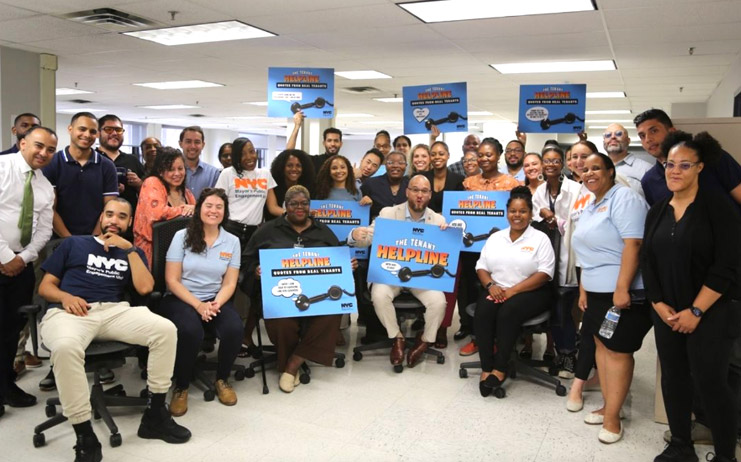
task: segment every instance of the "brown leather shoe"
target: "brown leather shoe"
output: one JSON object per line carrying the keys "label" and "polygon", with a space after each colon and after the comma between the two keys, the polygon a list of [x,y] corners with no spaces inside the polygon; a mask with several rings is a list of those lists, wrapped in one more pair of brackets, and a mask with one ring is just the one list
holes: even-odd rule
{"label": "brown leather shoe", "polygon": [[418,339],[413,348],[408,351],[407,358],[408,367],[413,368],[421,358],[426,350],[428,349],[428,344],[420,339]]}
{"label": "brown leather shoe", "polygon": [[231,386],[227,381],[219,379],[215,383],[215,387],[218,398],[221,403],[228,406],[234,406],[237,402],[237,396],[235,392]]}
{"label": "brown leather shoe", "polygon": [[405,345],[405,338],[396,337],[391,349],[390,356],[390,360],[391,364],[395,366],[403,364]]}
{"label": "brown leather shoe", "polygon": [[183,415],[187,412],[188,408],[188,389],[180,389],[176,388],[173,392],[169,408],[171,415],[175,417],[179,417]]}
{"label": "brown leather shoe", "polygon": [[23,359],[25,364],[27,368],[37,368],[41,366],[42,365],[42,361],[31,353],[27,351],[23,353]]}

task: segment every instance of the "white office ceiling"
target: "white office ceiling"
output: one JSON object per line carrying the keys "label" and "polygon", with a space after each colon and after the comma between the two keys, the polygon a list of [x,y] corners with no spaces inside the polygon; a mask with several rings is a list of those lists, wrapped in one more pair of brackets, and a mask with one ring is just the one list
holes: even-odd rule
{"label": "white office ceiling", "polygon": [[[490,111],[493,116],[476,116],[477,120],[517,120],[518,85],[537,83],[587,83],[589,91],[625,91],[629,98],[588,100],[588,109],[630,109],[635,114],[651,106],[670,110],[672,103],[705,102],[741,51],[741,0],[596,0],[598,10],[591,12],[424,24],[389,0],[146,0],[35,0],[0,0],[0,45],[58,55],[57,87],[75,87],[95,92],[81,97],[94,102],[84,107],[105,107],[126,120],[167,122],[169,116],[177,123],[224,124],[236,129],[265,129],[281,132],[286,119],[233,119],[237,117],[266,115],[266,108],[241,103],[266,100],[268,66],[332,67],[339,71],[372,69],[391,75],[393,79],[360,81],[336,78],[336,106],[338,112],[373,114],[373,118],[342,118],[337,122],[342,128],[369,132],[383,128],[401,129],[397,123],[384,128],[384,121],[401,121],[401,104],[375,102],[372,98],[400,95],[403,86],[460,81],[468,81],[469,110]],[[271,38],[168,47],[122,35],[109,28],[83,24],[60,17],[71,12],[110,7],[168,26],[175,26],[235,19],[279,35]],[[489,67],[490,63],[554,60],[614,59],[618,71],[525,75],[501,75]],[[132,83],[196,79],[222,83],[225,87],[174,91],[162,91],[132,86]],[[196,103],[201,108],[166,111],[143,109],[136,106]],[[378,87],[378,94],[353,95],[339,90],[357,86]],[[70,96],[57,98],[59,109],[74,109]],[[200,119],[188,116],[194,112],[208,116]],[[172,21],[170,11],[178,12]]]}

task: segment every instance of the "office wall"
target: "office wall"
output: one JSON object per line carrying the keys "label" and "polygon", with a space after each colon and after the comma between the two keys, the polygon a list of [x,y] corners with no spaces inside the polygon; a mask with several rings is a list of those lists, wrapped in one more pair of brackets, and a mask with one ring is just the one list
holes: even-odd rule
{"label": "office wall", "polygon": [[708,100],[707,105],[707,117],[711,118],[724,117],[733,117],[733,104],[734,98],[741,90],[741,56],[730,67],[728,72],[725,77],[719,84]]}

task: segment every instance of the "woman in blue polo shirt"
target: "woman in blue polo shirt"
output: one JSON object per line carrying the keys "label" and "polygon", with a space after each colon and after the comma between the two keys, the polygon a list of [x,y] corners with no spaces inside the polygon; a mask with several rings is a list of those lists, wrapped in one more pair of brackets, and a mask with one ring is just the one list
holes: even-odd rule
{"label": "woman in blue polo shirt", "polygon": [[194,366],[206,329],[211,329],[220,340],[215,388],[220,402],[226,405],[236,405],[237,397],[227,380],[241,345],[242,325],[232,301],[238,279],[240,263],[240,244],[237,237],[225,231],[222,225],[229,217],[228,200],[223,189],[207,188],[201,194],[196,204],[194,216],[187,229],[178,231],[173,238],[166,257],[165,278],[169,293],[161,302],[157,313],[173,321],[178,330],[177,354],[174,373],[176,386],[169,409],[174,416],[183,415],[187,410],[188,389]]}
{"label": "woman in blue polo shirt", "polygon": [[[604,425],[599,433],[599,440],[606,444],[618,442],[622,437],[621,408],[631,385],[634,363],[633,353],[641,347],[642,341],[651,326],[648,307],[643,294],[643,284],[638,270],[639,254],[648,206],[643,198],[629,188],[615,183],[616,170],[611,158],[596,152],[587,158],[581,177],[586,187],[595,197],[595,201],[584,209],[572,238],[572,246],[582,270],[578,306],[584,311],[583,332],[594,336],[596,343],[596,358],[602,391],[605,401],[604,407],[587,415],[584,423]],[[611,306],[620,309],[620,318],[613,334],[608,337],[599,334],[601,324]]]}

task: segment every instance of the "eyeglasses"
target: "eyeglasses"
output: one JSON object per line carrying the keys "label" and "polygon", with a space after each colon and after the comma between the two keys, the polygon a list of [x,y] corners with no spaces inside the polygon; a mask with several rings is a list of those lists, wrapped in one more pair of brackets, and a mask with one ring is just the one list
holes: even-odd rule
{"label": "eyeglasses", "polygon": [[509,154],[511,153],[515,153],[520,154],[524,152],[525,151],[521,148],[507,148],[506,150],[505,148],[505,153]]}
{"label": "eyeglasses", "polygon": [[673,170],[676,166],[682,171],[686,171],[700,163],[698,162],[681,162],[677,163],[670,161],[664,163],[665,170]]}
{"label": "eyeglasses", "polygon": [[310,201],[291,201],[286,203],[287,207],[292,208],[308,208],[310,203],[308,202]]}
{"label": "eyeglasses", "polygon": [[475,158],[470,158],[468,159],[464,159],[463,158],[462,163],[466,164],[467,163],[477,163],[477,159]]}
{"label": "eyeglasses", "polygon": [[604,139],[610,139],[613,135],[617,138],[621,138],[624,134],[625,133],[621,130],[618,130],[614,132],[604,132],[603,137],[604,135]]}
{"label": "eyeglasses", "polygon": [[543,165],[558,165],[562,164],[562,163],[561,159],[543,159],[542,162]]}
{"label": "eyeglasses", "polygon": [[115,132],[117,134],[123,134],[125,131],[125,129],[121,127],[106,126],[101,129],[104,133],[111,134]]}
{"label": "eyeglasses", "polygon": [[427,188],[422,189],[416,188],[409,188],[410,191],[415,194],[421,194],[426,195],[431,193],[431,189],[425,189]]}
{"label": "eyeglasses", "polygon": [[395,166],[405,166],[407,162],[403,161],[387,161],[386,164],[388,166],[394,167]]}

